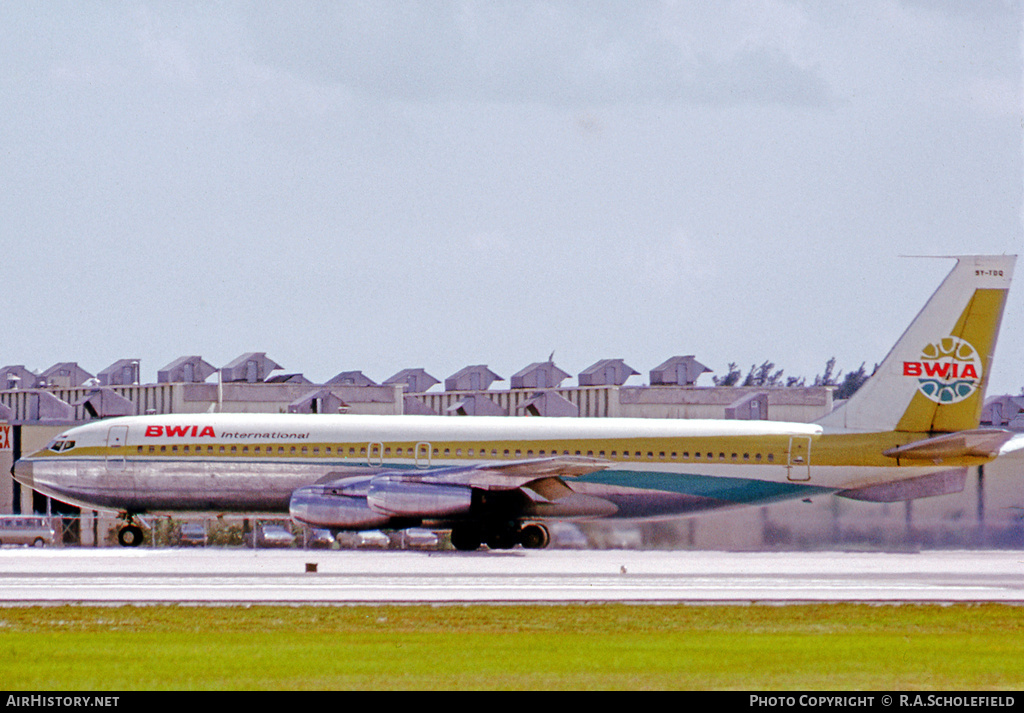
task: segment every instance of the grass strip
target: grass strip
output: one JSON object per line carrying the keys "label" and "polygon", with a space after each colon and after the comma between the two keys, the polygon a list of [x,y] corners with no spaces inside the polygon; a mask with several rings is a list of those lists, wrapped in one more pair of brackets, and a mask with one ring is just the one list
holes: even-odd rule
{"label": "grass strip", "polygon": [[583,605],[362,606],[249,606],[227,607],[157,606],[88,607],[84,606],[0,608],[0,674],[7,690],[86,691],[176,690],[450,689],[907,690],[1018,690],[1024,687],[1024,608],[996,604],[887,606],[843,603],[793,606]]}

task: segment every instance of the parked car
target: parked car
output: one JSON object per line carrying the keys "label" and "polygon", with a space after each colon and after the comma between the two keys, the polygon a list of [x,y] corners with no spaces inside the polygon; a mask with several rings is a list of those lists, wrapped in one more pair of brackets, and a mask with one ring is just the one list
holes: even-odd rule
{"label": "parked car", "polygon": [[390,547],[390,539],[387,534],[379,530],[373,530],[369,531],[362,531],[357,534],[357,547],[372,547],[384,549]]}
{"label": "parked car", "polygon": [[305,547],[312,549],[327,549],[331,548],[335,541],[330,531],[325,529],[308,529],[305,534]]}
{"label": "parked car", "polygon": [[10,544],[31,545],[37,547],[54,544],[56,533],[51,517],[40,516],[9,515],[11,516],[0,516],[0,544]]}
{"label": "parked car", "polygon": [[[282,525],[269,523],[260,526],[257,530],[256,539],[256,546],[265,548],[280,547],[291,547],[294,542],[295,538],[290,529]],[[247,533],[244,537],[244,541],[247,546],[252,546],[252,533]]]}
{"label": "parked car", "polygon": [[208,537],[205,526],[200,523],[183,523],[179,529],[179,544],[182,546],[206,546],[208,542]]}
{"label": "parked car", "polygon": [[571,523],[561,522],[553,522],[548,525],[551,540],[550,547],[554,549],[588,549],[590,545],[587,538],[579,528]]}
{"label": "parked car", "polygon": [[404,546],[410,548],[424,548],[426,549],[435,548],[439,545],[440,539],[436,532],[427,529],[419,528],[411,528],[403,531],[402,540]]}

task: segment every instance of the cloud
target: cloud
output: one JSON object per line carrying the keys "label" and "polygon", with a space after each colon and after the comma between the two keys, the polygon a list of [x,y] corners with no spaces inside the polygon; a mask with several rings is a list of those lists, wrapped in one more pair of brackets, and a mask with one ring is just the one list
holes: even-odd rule
{"label": "cloud", "polygon": [[270,7],[275,18],[249,16],[249,26],[260,61],[327,82],[337,82],[367,95],[421,101],[537,102],[558,105],[598,105],[654,102],[823,104],[829,101],[829,86],[813,67],[798,65],[784,43],[765,44],[768,33],[743,32],[741,44],[729,42],[712,48],[688,34],[696,24],[702,27],[707,18],[680,16],[671,4],[647,3],[572,4],[518,1],[487,3],[356,3]]}

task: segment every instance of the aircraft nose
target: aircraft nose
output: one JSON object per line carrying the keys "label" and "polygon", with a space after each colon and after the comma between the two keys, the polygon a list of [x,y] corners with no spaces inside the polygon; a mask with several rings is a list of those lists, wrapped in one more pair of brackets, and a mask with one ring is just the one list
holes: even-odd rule
{"label": "aircraft nose", "polygon": [[14,465],[11,470],[12,474],[17,481],[24,485],[31,487],[33,486],[33,466],[31,462],[20,458]]}

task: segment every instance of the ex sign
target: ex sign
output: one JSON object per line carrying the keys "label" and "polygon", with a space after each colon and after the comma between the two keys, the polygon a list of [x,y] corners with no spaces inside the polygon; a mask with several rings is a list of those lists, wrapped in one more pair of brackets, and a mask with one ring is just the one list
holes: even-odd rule
{"label": "ex sign", "polygon": [[0,451],[8,451],[12,449],[11,438],[11,426],[8,424],[0,423]]}

